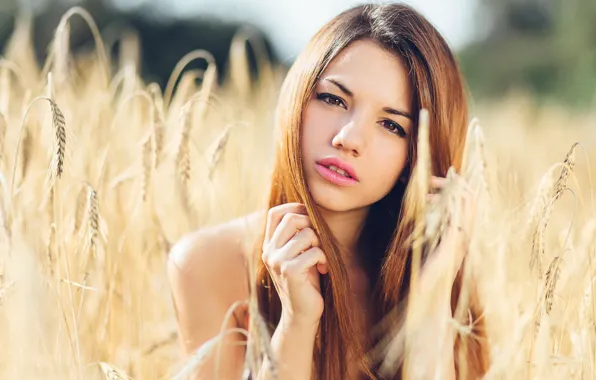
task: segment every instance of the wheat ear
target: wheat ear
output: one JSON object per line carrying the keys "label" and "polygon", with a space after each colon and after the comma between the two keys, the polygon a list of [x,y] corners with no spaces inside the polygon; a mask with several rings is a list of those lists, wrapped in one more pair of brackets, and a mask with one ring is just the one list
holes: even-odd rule
{"label": "wheat ear", "polygon": [[63,175],[66,147],[66,125],[64,116],[57,104],[53,100],[49,99],[52,115],[52,120],[53,126],[55,130],[55,139],[56,149],[55,153],[56,171],[56,176],[59,178]]}
{"label": "wheat ear", "polygon": [[560,269],[561,257],[556,255],[551,262],[547,270],[545,277],[545,292],[544,305],[546,314],[548,315],[552,309],[554,297],[554,293],[556,286],[558,280],[560,276]]}
{"label": "wheat ear", "polygon": [[99,362],[99,365],[101,370],[105,376],[106,380],[131,380],[131,378],[123,371],[107,363],[103,362]]}

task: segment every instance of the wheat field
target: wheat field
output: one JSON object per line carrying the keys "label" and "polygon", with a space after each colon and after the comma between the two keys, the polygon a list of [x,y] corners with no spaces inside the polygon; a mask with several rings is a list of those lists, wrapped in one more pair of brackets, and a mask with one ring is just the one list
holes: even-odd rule
{"label": "wheat field", "polygon": [[[179,358],[175,320],[166,274],[167,253],[181,236],[199,227],[218,223],[255,210],[266,199],[273,152],[273,110],[284,71],[272,66],[263,55],[262,43],[245,30],[238,33],[230,47],[230,67],[221,86],[216,82],[218,68],[209,52],[195,51],[182,58],[165,89],[140,79],[137,39],[129,30],[111,41],[101,39],[89,13],[73,7],[58,24],[48,60],[40,68],[35,60],[27,24],[18,23],[0,64],[0,378],[147,379],[183,378],[184,364]],[[477,229],[473,259],[483,299],[492,359],[487,379],[587,379],[596,377],[595,283],[596,273],[596,211],[592,170],[596,161],[596,113],[573,111],[555,105],[535,107],[530,96],[517,93],[499,102],[473,104],[475,154],[485,195],[482,206],[486,212]],[[75,56],[69,52],[69,19],[82,16],[95,34],[95,51]],[[250,78],[246,52],[247,45],[258,53],[259,78]],[[105,54],[119,43],[120,59],[115,63]],[[203,62],[205,69],[183,70],[192,61]]]}

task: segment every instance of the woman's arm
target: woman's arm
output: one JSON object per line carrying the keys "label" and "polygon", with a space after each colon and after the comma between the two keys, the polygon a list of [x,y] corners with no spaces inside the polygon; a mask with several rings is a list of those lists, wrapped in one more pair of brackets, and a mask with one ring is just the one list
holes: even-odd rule
{"label": "woman's arm", "polygon": [[[185,364],[190,363],[197,349],[220,333],[225,316],[230,306],[237,301],[248,298],[244,262],[238,242],[238,230],[229,224],[195,232],[183,238],[173,247],[168,260],[168,273],[178,325],[178,333]],[[229,333],[224,337],[220,353],[220,362],[218,374],[220,379],[237,379],[241,377],[245,353],[245,337],[238,333]],[[216,355],[214,350],[194,372],[194,379],[215,379]],[[224,328],[229,329],[239,327],[236,319],[232,316]]]}
{"label": "woman's arm", "polygon": [[[280,379],[297,380],[310,380],[312,372],[314,344],[318,325],[302,325],[292,322],[290,318],[282,316],[280,321],[272,337],[271,343],[275,362],[275,369],[277,373],[276,377]],[[270,370],[270,362],[265,360],[259,373],[258,380],[267,380],[272,378]]]}

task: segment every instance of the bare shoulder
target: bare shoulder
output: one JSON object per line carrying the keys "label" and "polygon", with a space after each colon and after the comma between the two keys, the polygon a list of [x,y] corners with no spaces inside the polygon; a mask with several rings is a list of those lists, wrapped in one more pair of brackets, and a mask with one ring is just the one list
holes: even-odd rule
{"label": "bare shoulder", "polygon": [[[248,298],[247,258],[253,241],[261,226],[265,212],[255,212],[225,223],[197,230],[181,238],[172,248],[169,255],[167,269],[179,330],[182,348],[187,355],[218,333],[232,305]],[[227,327],[239,327],[240,317],[244,311],[241,307],[234,310],[233,318],[226,322]]]}
{"label": "bare shoulder", "polygon": [[[169,254],[167,269],[178,326],[179,340],[184,356],[192,355],[199,347],[220,334],[222,328],[226,330],[242,326],[242,307],[228,311],[239,301],[244,301],[248,298],[247,257],[251,241],[260,228],[262,217],[265,213],[257,212],[214,226],[200,229],[185,236],[176,243]],[[226,364],[221,366],[219,374],[224,378],[239,378],[244,358],[244,346],[237,343],[245,338],[237,332],[224,335],[221,357],[226,358]],[[214,378],[215,361],[211,358],[204,361],[197,369],[195,378]]]}
{"label": "bare shoulder", "polygon": [[[219,283],[226,286],[217,288],[223,291],[232,290],[231,282],[238,283],[246,283],[244,274],[246,263],[251,246],[261,227],[261,221],[266,212],[255,212],[224,223],[196,230],[181,238],[172,248],[169,257],[168,269],[170,277],[174,276],[181,281],[187,280],[191,282],[199,278],[205,279],[209,278],[216,280],[210,284],[215,285]],[[211,287],[211,291],[217,290]]]}

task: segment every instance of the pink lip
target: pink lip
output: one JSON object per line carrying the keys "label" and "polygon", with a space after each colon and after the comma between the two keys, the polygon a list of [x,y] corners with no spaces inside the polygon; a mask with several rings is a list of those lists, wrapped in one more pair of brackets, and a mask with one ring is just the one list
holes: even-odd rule
{"label": "pink lip", "polygon": [[[316,169],[322,177],[337,185],[342,186],[351,186],[357,184],[358,182],[354,169],[346,163],[342,162],[336,158],[327,158],[317,162],[315,165]],[[346,171],[352,178],[349,178],[342,175],[333,171],[327,167],[333,165]]]}
{"label": "pink lip", "polygon": [[323,166],[328,167],[331,165],[335,166],[347,172],[354,180],[358,181],[358,177],[355,171],[352,166],[336,157],[329,157],[317,161],[316,163]]}

